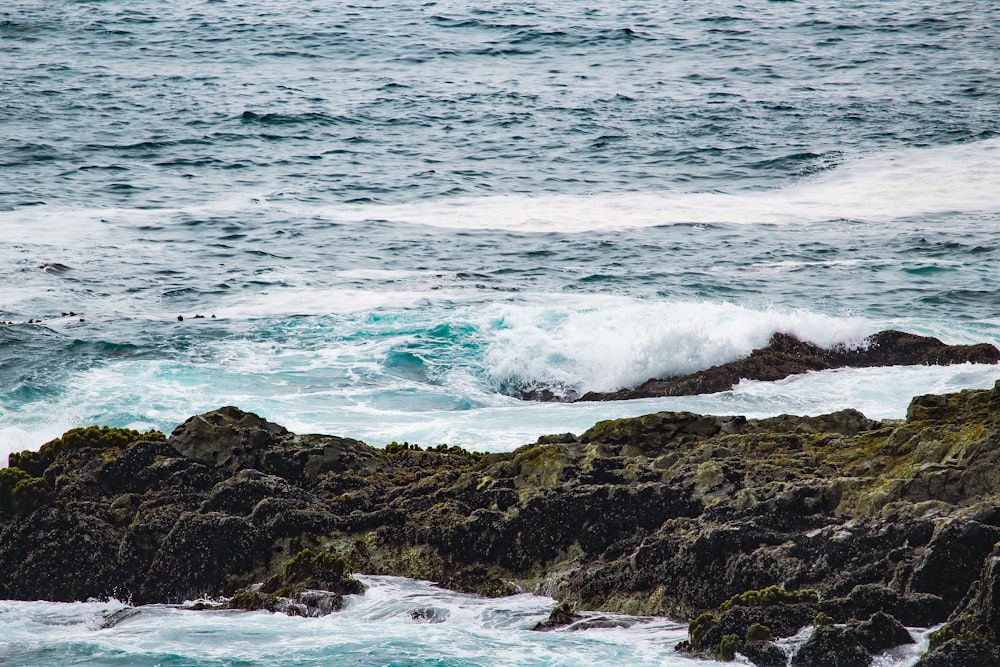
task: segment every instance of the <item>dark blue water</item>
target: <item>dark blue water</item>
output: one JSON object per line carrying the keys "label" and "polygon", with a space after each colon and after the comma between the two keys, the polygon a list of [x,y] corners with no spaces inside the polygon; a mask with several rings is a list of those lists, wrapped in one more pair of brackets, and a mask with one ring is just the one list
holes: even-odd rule
{"label": "dark blue water", "polygon": [[31,205],[83,207],[170,207],[207,203],[238,190],[309,204],[355,202],[391,203],[507,193],[605,194],[684,187],[699,191],[769,188],[833,167],[858,153],[978,141],[995,135],[1000,89],[997,72],[1000,8],[993,2],[910,2],[630,3],[609,7],[581,2],[356,4],[313,2],[24,2],[0,10],[3,208],[10,211]]}

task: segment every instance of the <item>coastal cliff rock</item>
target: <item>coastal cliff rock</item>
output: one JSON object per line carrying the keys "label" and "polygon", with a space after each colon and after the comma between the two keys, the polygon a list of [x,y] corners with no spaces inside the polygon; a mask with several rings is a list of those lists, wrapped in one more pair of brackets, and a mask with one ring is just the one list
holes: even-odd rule
{"label": "coastal cliff rock", "polygon": [[[231,406],[193,417],[166,435],[78,428],[34,453],[11,455],[12,466],[0,472],[0,598],[65,600],[113,596],[139,604],[225,596],[233,607],[313,615],[338,609],[344,595],[363,593],[352,572],[427,578],[453,590],[498,596],[525,590],[551,595],[571,609],[665,615],[692,620],[687,650],[722,659],[743,651],[765,665],[780,659],[772,639],[790,636],[811,625],[825,627],[798,661],[841,653],[860,663],[904,638],[898,624],[926,627],[949,621],[924,663],[941,665],[940,656],[991,655],[999,650],[1000,548],[1000,389],[913,398],[906,421],[875,422],[852,410],[815,417],[780,416],[761,420],[667,412],[599,423],[581,435],[546,436],[511,453],[482,454],[444,445],[429,449],[394,442],[380,450],[348,438],[297,434]],[[553,628],[573,617],[554,617]]]}
{"label": "coastal cliff rock", "polygon": [[786,333],[774,333],[766,347],[753,350],[748,357],[683,376],[648,380],[637,387],[610,392],[589,392],[576,399],[582,401],[599,401],[715,393],[731,389],[742,380],[774,381],[805,372],[845,367],[873,367],[899,365],[947,365],[967,362],[993,364],[1000,362],[1000,350],[988,343],[973,345],[947,345],[938,339],[894,330],[885,330],[869,336],[861,346],[825,348],[806,342]]}

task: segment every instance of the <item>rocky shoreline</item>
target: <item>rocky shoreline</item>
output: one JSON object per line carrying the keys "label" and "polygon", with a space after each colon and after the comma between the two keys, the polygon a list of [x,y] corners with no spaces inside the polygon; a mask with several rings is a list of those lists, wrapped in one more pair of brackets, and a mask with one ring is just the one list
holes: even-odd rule
{"label": "rocky shoreline", "polygon": [[684,651],[724,660],[741,652],[758,665],[785,665],[788,658],[772,640],[817,627],[793,660],[793,665],[869,665],[873,654],[911,639],[903,626],[941,625],[921,666],[1000,665],[1000,385],[998,389],[916,397],[903,420],[877,422],[851,410],[815,417],[782,416],[760,420],[669,412],[599,423],[584,433],[546,436],[511,453],[483,454],[442,446],[426,450],[404,443],[377,449],[352,439],[296,433],[231,406],[190,418],[169,435],[103,428],[76,429],[36,451],[14,454],[0,474],[0,598],[66,601],[114,596],[138,604],[224,596],[232,607],[314,615],[339,609],[343,596],[364,590],[351,573],[388,574],[433,580],[450,589],[497,597],[529,589],[561,600],[544,630],[579,621],[575,609],[672,616],[692,622]]}

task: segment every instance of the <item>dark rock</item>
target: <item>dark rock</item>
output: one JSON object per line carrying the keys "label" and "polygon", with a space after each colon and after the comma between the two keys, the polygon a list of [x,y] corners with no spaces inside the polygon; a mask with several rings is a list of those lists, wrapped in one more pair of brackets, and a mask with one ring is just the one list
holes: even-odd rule
{"label": "dark rock", "polygon": [[228,468],[231,472],[256,467],[260,456],[281,437],[288,435],[288,431],[282,427],[267,421],[254,414],[244,412],[235,407],[227,406],[189,419],[175,429],[170,435],[168,441],[171,447],[186,457],[209,466]]}
{"label": "dark rock", "polygon": [[884,612],[900,621],[904,626],[917,627],[930,627],[947,619],[949,606],[939,596],[920,593],[901,594],[885,586],[875,584],[857,585],[847,597],[825,600],[818,606],[822,611],[840,622],[866,619],[879,612]]}
{"label": "dark rock", "polygon": [[141,611],[133,607],[125,607],[112,613],[102,612],[102,619],[99,625],[99,629],[109,629],[115,627],[121,623],[139,614]]}
{"label": "dark rock", "polygon": [[269,540],[245,518],[212,512],[207,514],[187,512],[179,517],[160,545],[157,553],[149,567],[145,589],[146,599],[180,602],[206,595],[214,596],[231,594],[240,578],[249,576],[263,568],[265,558],[269,557]]}
{"label": "dark rock", "polygon": [[411,619],[419,623],[440,623],[446,621],[450,615],[450,611],[446,608],[432,607],[413,608],[410,612]]}
{"label": "dark rock", "polygon": [[791,604],[766,607],[734,607],[719,616],[718,623],[705,634],[702,643],[707,647],[717,646],[725,635],[735,635],[744,639],[754,625],[766,626],[775,637],[787,637],[795,635],[802,629],[810,625],[818,610],[817,604]]}
{"label": "dark rock", "polygon": [[974,583],[961,607],[953,614],[951,622],[961,621],[970,630],[980,632],[993,643],[1000,644],[1000,546],[996,546],[981,568],[978,580]]}
{"label": "dark rock", "polygon": [[277,605],[276,610],[292,616],[313,617],[324,616],[342,609],[346,603],[342,593],[325,590],[308,590],[294,594],[292,598]]}
{"label": "dark rock", "polygon": [[896,646],[915,643],[913,638],[902,624],[894,618],[882,612],[877,612],[867,621],[862,622],[853,628],[860,642],[870,654],[877,654]]}
{"label": "dark rock", "polygon": [[790,664],[794,667],[817,667],[831,665],[847,667],[865,667],[871,664],[873,656],[895,646],[914,643],[913,639],[905,628],[895,619],[881,612],[876,612],[869,620],[844,626],[825,626],[817,627],[793,658]]}
{"label": "dark rock", "polygon": [[788,656],[782,648],[773,642],[768,641],[764,642],[748,642],[743,645],[739,651],[743,655],[753,664],[757,667],[785,667],[788,663]]}
{"label": "dark rock", "polygon": [[852,632],[848,628],[833,627],[818,627],[793,656],[790,663],[791,667],[828,667],[832,665],[839,667],[869,667],[873,658]]}
{"label": "dark rock", "polygon": [[117,541],[106,517],[91,504],[65,508],[52,507],[39,509],[26,518],[5,524],[0,533],[0,599],[71,601],[113,597],[125,588],[116,559]]}
{"label": "dark rock", "polygon": [[930,542],[920,557],[916,560],[909,584],[910,590],[940,596],[946,603],[957,604],[964,597],[970,586],[977,577],[986,557],[993,551],[994,546],[1000,539],[1000,528],[961,518],[949,518],[939,523]]}
{"label": "dark rock", "polygon": [[241,516],[249,516],[260,502],[266,500],[293,498],[306,496],[302,491],[294,488],[282,478],[264,474],[252,469],[246,469],[215,485],[209,496],[200,507],[200,512],[221,512]]}
{"label": "dark rock", "polygon": [[971,642],[960,640],[952,640],[921,657],[914,667],[1000,667],[1000,649],[997,645],[984,642]]}
{"label": "dark rock", "polygon": [[259,610],[275,611],[280,601],[278,597],[272,594],[262,592],[256,587],[238,590],[224,606],[229,609],[236,609],[246,611],[261,611]]}

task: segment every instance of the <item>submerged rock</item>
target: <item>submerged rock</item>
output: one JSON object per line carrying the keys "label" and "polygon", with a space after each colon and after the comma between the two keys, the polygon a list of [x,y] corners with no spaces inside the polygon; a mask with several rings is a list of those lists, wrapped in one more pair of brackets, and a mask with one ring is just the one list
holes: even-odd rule
{"label": "submerged rock", "polygon": [[548,631],[571,625],[577,621],[581,620],[585,617],[577,613],[573,604],[565,601],[556,605],[551,611],[549,617],[533,626],[532,630],[537,631]]}

